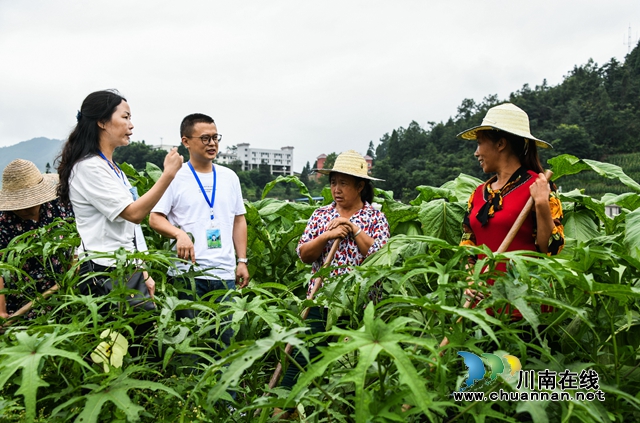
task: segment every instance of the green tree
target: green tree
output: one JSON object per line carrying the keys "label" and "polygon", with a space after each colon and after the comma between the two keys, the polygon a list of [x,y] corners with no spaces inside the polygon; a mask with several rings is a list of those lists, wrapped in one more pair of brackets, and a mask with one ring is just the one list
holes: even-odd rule
{"label": "green tree", "polygon": [[371,140],[368,147],[366,154],[366,155],[370,156],[375,162],[375,148],[372,140]]}
{"label": "green tree", "polygon": [[304,184],[308,184],[309,182],[309,175],[311,171],[310,165],[309,161],[307,161],[301,172],[300,179]]}
{"label": "green tree", "polygon": [[116,163],[123,163],[125,162],[140,170],[146,168],[146,163],[150,162],[156,165],[162,169],[167,152],[159,149],[154,149],[146,144],[144,140],[137,142],[132,142],[127,146],[117,148],[113,154],[113,158]]}
{"label": "green tree", "polygon": [[[329,154],[328,154],[323,165],[323,169],[331,169],[334,167],[335,161],[337,157],[337,153],[333,152]],[[327,175],[322,175],[318,180],[318,184],[321,186],[325,186],[329,184],[329,176]]]}
{"label": "green tree", "polygon": [[181,143],[178,147],[178,148],[177,152],[182,156],[185,162],[187,162],[190,158],[190,154],[188,149]]}

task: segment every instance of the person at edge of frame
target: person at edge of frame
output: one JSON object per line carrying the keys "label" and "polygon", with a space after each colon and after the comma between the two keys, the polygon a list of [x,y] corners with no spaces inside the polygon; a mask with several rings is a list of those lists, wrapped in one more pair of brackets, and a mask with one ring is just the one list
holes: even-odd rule
{"label": "person at edge of frame", "polygon": [[[0,250],[4,249],[15,238],[29,231],[41,228],[51,223],[57,218],[73,218],[72,209],[57,200],[58,174],[41,174],[36,165],[30,161],[18,158],[7,165],[3,171],[2,186],[0,193]],[[28,258],[23,267],[25,275],[6,280],[0,275],[0,291],[6,288],[10,291],[6,294],[0,294],[0,317],[6,319],[21,317],[27,320],[31,320],[42,314],[52,311],[52,306],[30,307],[37,294],[47,295],[58,289],[58,285],[50,275],[62,274],[65,270],[59,256],[50,257],[51,268],[46,270],[43,261],[35,257]]]}

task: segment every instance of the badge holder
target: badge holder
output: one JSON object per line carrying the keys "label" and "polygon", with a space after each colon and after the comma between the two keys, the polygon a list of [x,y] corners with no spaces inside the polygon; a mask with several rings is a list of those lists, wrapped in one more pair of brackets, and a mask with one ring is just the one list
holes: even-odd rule
{"label": "badge holder", "polygon": [[211,223],[210,228],[206,229],[206,233],[207,249],[217,249],[222,247],[221,230],[214,218],[213,213],[211,215]]}

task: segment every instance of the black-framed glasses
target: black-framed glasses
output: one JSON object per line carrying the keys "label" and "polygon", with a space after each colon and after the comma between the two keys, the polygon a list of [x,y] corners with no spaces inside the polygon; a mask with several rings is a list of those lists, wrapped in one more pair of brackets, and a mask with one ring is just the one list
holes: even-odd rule
{"label": "black-framed glasses", "polygon": [[205,135],[194,137],[186,137],[189,138],[199,138],[202,142],[204,145],[208,145],[212,139],[215,143],[220,143],[220,142],[222,138],[222,134],[215,134],[213,135]]}

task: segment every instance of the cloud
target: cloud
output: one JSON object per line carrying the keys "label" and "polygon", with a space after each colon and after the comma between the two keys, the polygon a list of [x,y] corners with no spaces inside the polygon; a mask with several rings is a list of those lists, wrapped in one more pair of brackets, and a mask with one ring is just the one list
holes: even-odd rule
{"label": "cloud", "polygon": [[87,93],[104,88],[118,88],[129,100],[135,126],[133,139],[156,143],[178,139],[178,125],[184,115],[197,111],[214,116],[227,145],[242,142],[271,149],[293,144],[296,171],[320,154],[352,148],[364,152],[370,140],[376,141],[385,133],[416,119],[421,125],[453,116],[463,98],[480,99],[494,93],[502,98],[526,84],[559,83],[568,71],[592,57],[601,64],[616,56],[621,61],[627,49],[622,43],[631,16],[637,16],[640,6],[636,1],[536,2],[465,1],[435,2],[412,1],[392,2],[350,1],[301,2],[283,1],[233,3],[216,1],[154,2],[40,0],[23,2],[3,2],[0,12],[0,53],[2,57],[0,85],[0,147],[38,136],[64,138],[75,123],[75,113]]}

